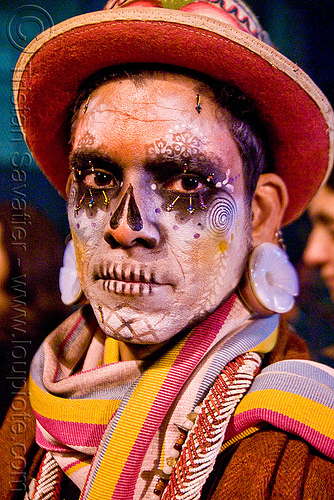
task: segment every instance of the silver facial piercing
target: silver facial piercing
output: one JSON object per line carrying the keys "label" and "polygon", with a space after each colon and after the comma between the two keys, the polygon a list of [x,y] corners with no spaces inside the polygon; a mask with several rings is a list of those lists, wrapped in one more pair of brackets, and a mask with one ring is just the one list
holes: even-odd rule
{"label": "silver facial piercing", "polygon": [[198,94],[196,94],[196,106],[195,108],[199,115],[202,109],[202,108],[200,104],[200,95]]}
{"label": "silver facial piercing", "polygon": [[190,193],[189,198],[189,207],[187,208],[187,212],[191,214],[194,213],[195,210],[192,204],[192,196]]}
{"label": "silver facial piercing", "polygon": [[202,210],[205,210],[207,207],[204,202],[202,195],[199,192],[200,205]]}
{"label": "silver facial piercing", "polygon": [[105,207],[108,207],[109,203],[109,200],[104,190],[102,190],[102,193],[104,197],[104,203]]}
{"label": "silver facial piercing", "polygon": [[87,111],[90,99],[90,95],[88,98],[89,99],[87,99],[83,109],[83,113],[86,113]]}
{"label": "silver facial piercing", "polygon": [[93,195],[91,189],[89,189],[89,193],[91,198],[90,199],[88,206],[89,208],[93,208],[94,204],[94,200]]}
{"label": "silver facial piercing", "polygon": [[104,319],[102,307],[99,303],[97,306],[97,308],[100,314],[101,319],[101,323],[104,323]]}
{"label": "silver facial piercing", "polygon": [[80,174],[82,173],[81,170],[78,169],[74,167],[71,167],[71,171],[73,172],[75,180],[77,180],[77,177],[82,175]]}
{"label": "silver facial piercing", "polygon": [[167,205],[166,210],[169,211],[173,210],[174,206],[176,202],[180,197],[180,195],[178,195],[171,203]]}
{"label": "silver facial piercing", "polygon": [[85,197],[85,193],[84,193],[78,203],[76,204],[75,209],[76,213],[78,213],[78,211],[79,211],[81,207]]}
{"label": "silver facial piercing", "polygon": [[276,231],[275,236],[280,247],[280,248],[286,252],[286,246],[284,242],[283,234],[281,230],[277,230],[279,231]]}

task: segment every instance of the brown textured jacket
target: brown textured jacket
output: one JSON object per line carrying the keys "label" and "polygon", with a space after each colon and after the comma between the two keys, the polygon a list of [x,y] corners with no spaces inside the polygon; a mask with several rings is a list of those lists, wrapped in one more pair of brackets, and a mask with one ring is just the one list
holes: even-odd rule
{"label": "brown textured jacket", "polygon": [[[300,438],[267,425],[259,431],[233,445],[218,457],[215,467],[202,492],[201,500],[300,500],[334,500],[334,463],[322,455]],[[27,486],[34,477],[44,452],[34,442],[35,424],[27,396],[27,391],[24,386],[22,390],[14,399],[0,433],[1,467],[0,500],[22,500]],[[310,359],[305,343],[285,326],[281,325],[279,341],[268,360],[269,364],[285,359]],[[77,493],[74,489],[61,497],[69,500],[75,500]]]}

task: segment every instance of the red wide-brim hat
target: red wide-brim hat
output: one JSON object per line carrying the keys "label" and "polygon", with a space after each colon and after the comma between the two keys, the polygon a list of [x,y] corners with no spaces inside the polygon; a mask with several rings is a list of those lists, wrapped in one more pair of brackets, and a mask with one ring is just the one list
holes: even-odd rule
{"label": "red wide-brim hat", "polygon": [[155,7],[127,7],[84,14],[65,21],[38,35],[21,54],[14,75],[14,93],[17,111],[26,142],[38,165],[60,193],[65,197],[65,188],[69,172],[68,157],[70,149],[70,110],[79,85],[92,74],[105,67],[131,63],[155,63],[172,65],[197,71],[236,86],[253,100],[267,132],[274,164],[272,170],[282,177],[288,189],[289,202],[283,223],[288,224],[300,215],[329,174],[333,159],[333,112],[327,99],[310,78],[297,66],[251,32],[248,21],[244,30],[235,22],[229,25],[223,20],[208,17],[201,6],[213,5],[202,2],[189,2],[185,9],[177,10]]}

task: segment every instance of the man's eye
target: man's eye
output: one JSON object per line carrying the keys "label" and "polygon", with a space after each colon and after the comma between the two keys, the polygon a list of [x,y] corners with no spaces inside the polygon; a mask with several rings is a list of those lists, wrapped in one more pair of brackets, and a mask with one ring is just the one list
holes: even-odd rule
{"label": "man's eye", "polygon": [[95,169],[94,172],[88,171],[82,173],[79,180],[84,183],[88,187],[97,189],[100,188],[108,189],[116,187],[117,182],[113,175],[109,172],[103,170],[99,170]]}
{"label": "man's eye", "polygon": [[203,190],[205,185],[198,176],[189,174],[187,175],[181,176],[168,182],[165,186],[166,189],[183,193],[194,193]]}

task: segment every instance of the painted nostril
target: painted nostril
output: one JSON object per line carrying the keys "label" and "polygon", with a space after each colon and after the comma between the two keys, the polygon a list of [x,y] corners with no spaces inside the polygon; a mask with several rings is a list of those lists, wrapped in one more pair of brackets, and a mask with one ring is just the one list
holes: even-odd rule
{"label": "painted nostril", "polygon": [[132,231],[139,231],[143,229],[143,223],[140,212],[135,200],[133,193],[133,188],[131,184],[130,184],[119,205],[112,216],[109,223],[111,229],[116,230],[119,226],[121,222],[123,217],[127,199],[130,195],[127,211],[127,223],[129,227]]}
{"label": "painted nostril", "polygon": [[140,231],[143,227],[143,223],[139,209],[135,201],[135,199],[133,195],[133,191],[132,186],[129,187],[131,187],[129,204],[128,205],[127,222],[130,228],[134,231]]}
{"label": "painted nostril", "polygon": [[118,207],[113,214],[110,220],[109,224],[111,228],[111,229],[115,230],[119,227],[123,214],[129,189],[127,191],[124,195]]}

